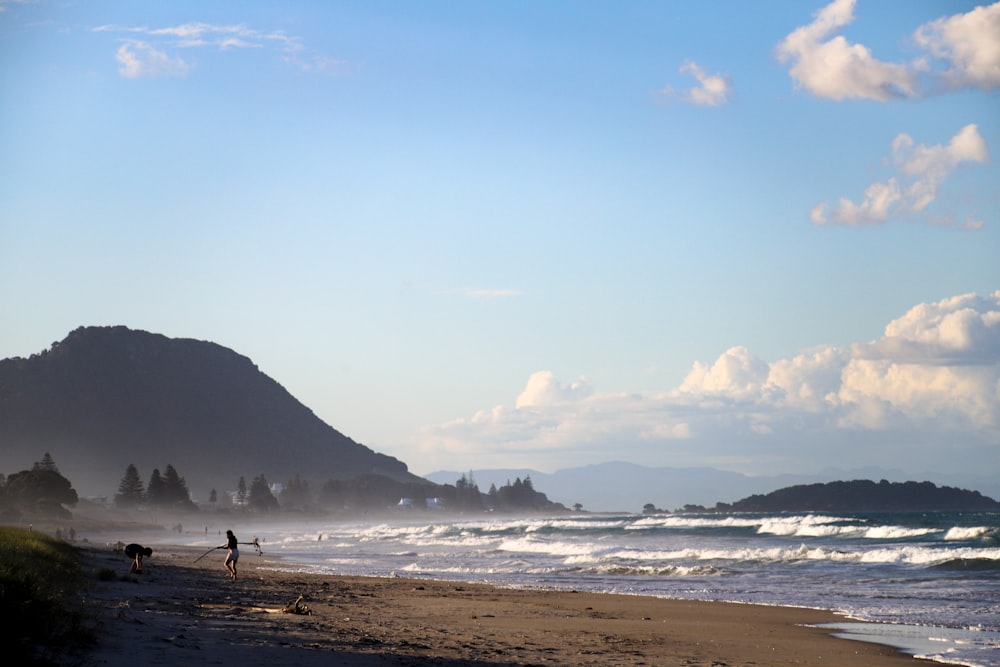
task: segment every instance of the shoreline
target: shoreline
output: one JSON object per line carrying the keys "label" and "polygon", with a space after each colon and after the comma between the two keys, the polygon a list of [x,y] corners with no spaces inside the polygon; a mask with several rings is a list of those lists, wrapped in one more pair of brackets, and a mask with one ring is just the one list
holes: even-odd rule
{"label": "shoreline", "polygon": [[[241,554],[238,581],[230,581],[222,563],[224,550],[193,563],[204,551],[194,547],[158,545],[141,575],[128,575],[129,558],[95,546],[86,548],[84,568],[89,584],[85,602],[88,612],[97,618],[99,643],[75,662],[86,666],[212,664],[328,666],[515,665],[682,665],[690,667],[731,665],[822,665],[883,667],[932,664],[882,644],[836,638],[833,630],[813,626],[850,620],[833,612],[803,608],[665,599],[645,596],[539,589],[507,589],[484,584],[393,577],[382,578],[290,572],[281,557],[257,556],[249,549]],[[310,614],[281,612],[300,597]]]}

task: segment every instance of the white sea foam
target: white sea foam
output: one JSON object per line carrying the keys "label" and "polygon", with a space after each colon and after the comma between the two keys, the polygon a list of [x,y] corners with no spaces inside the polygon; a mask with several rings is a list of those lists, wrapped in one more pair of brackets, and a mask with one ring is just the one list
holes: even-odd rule
{"label": "white sea foam", "polygon": [[887,525],[867,528],[864,532],[863,536],[868,539],[902,539],[923,536],[942,532],[941,530],[930,528],[908,528],[900,526],[896,526]]}
{"label": "white sea foam", "polygon": [[722,574],[722,570],[711,566],[700,565],[688,566],[669,565],[665,566],[634,566],[612,565],[601,565],[588,570],[598,574],[610,574],[622,576],[636,575],[643,576],[674,576],[678,577],[693,576],[712,576]]}
{"label": "white sea foam", "polygon": [[875,540],[883,540],[904,539],[923,536],[941,532],[941,529],[927,528],[914,528],[892,525],[867,526],[855,523],[845,523],[844,518],[814,515],[771,518],[761,521],[758,533],[782,536],[811,537],[836,537],[853,538],[857,537]]}
{"label": "white sea foam", "polygon": [[[805,516],[772,517],[764,518],[759,521],[758,533],[785,536],[827,536],[836,534],[843,528],[839,526],[830,526],[830,524],[844,523],[844,518],[818,515],[803,515]],[[858,530],[855,528],[850,526],[850,530]]]}
{"label": "white sea foam", "polygon": [[866,550],[856,554],[858,562],[867,563],[900,563],[918,565],[929,565],[959,559],[1000,559],[1000,549],[981,549],[973,548],[947,549],[932,547],[903,546]]}
{"label": "white sea foam", "polygon": [[526,532],[535,532],[547,529],[593,531],[594,530],[607,530],[624,528],[628,522],[625,520],[609,520],[603,521],[572,519],[565,520],[552,520],[527,523],[525,526]]}
{"label": "white sea foam", "polygon": [[761,519],[757,518],[736,516],[728,516],[710,517],[687,515],[670,515],[658,516],[646,517],[632,521],[625,526],[625,530],[645,530],[661,528],[718,528],[741,527],[755,527],[761,525]]}
{"label": "white sea foam", "polygon": [[507,517],[499,515],[449,522],[442,514],[415,514],[373,524],[361,522],[305,522],[270,526],[260,533],[265,553],[285,557],[288,566],[322,572],[387,576],[395,572],[461,581],[487,581],[501,585],[566,587],[581,590],[613,591],[678,597],[831,608],[864,620],[936,626],[962,626],[966,634],[947,645],[937,641],[925,653],[945,653],[951,659],[992,667],[1000,667],[1000,659],[981,659],[983,641],[968,645],[969,628],[981,623],[986,633],[1000,630],[1000,611],[983,600],[1000,599],[1000,585],[990,561],[1000,562],[996,516],[984,513],[972,520],[976,527],[955,527],[947,514],[882,514],[877,522],[872,515],[777,514],[697,515],[577,515],[553,517]]}
{"label": "white sea foam", "polygon": [[984,526],[978,526],[976,527],[952,527],[945,534],[944,539],[948,541],[961,541],[972,540],[983,537],[998,529]]}
{"label": "white sea foam", "polygon": [[558,541],[541,541],[526,537],[506,540],[497,546],[497,550],[516,553],[528,553],[545,554],[559,556],[585,556],[591,554],[595,547],[586,543],[581,543]]}

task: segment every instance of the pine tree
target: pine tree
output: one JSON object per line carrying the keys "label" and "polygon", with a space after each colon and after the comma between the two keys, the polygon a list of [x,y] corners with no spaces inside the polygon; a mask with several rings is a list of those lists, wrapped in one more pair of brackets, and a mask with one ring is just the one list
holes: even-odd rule
{"label": "pine tree", "polygon": [[125,474],[120,483],[118,491],[114,499],[115,504],[121,508],[129,508],[134,507],[143,501],[145,490],[137,469],[133,464],[129,464],[126,469]]}
{"label": "pine tree", "polygon": [[237,488],[236,500],[238,505],[242,506],[246,504],[247,500],[247,486],[245,480],[243,476],[240,476]]}
{"label": "pine tree", "polygon": [[32,469],[34,471],[49,471],[59,473],[58,469],[50,453],[46,451],[41,461],[35,462]]}
{"label": "pine tree", "polygon": [[299,475],[295,474],[293,478],[289,479],[280,495],[280,504],[285,507],[297,507],[301,508],[310,505],[312,501],[311,494],[308,482],[301,479]]}
{"label": "pine tree", "polygon": [[164,491],[164,501],[169,504],[186,507],[193,505],[190,497],[190,493],[185,480],[180,476],[172,465],[168,464],[163,475]]}
{"label": "pine tree", "polygon": [[463,473],[459,480],[456,481],[455,501],[457,506],[462,509],[477,510],[482,508],[482,497],[479,488],[474,479],[472,471],[467,476]]}
{"label": "pine tree", "polygon": [[265,476],[261,473],[251,484],[248,499],[248,507],[259,510],[266,511],[278,508],[278,502],[271,491]]}
{"label": "pine tree", "polygon": [[149,504],[154,505],[160,505],[165,504],[166,500],[165,493],[165,485],[159,469],[153,469],[146,491],[146,499]]}

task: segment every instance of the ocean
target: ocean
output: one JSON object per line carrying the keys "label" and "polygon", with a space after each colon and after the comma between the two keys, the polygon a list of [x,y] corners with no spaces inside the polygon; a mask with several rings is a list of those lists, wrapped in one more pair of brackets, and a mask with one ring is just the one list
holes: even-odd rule
{"label": "ocean", "polygon": [[[1000,667],[1000,512],[916,512],[820,514],[576,514],[551,517],[488,515],[462,518],[431,512],[412,512],[388,520],[279,523],[254,523],[242,517],[234,528],[243,542],[256,535],[265,554],[283,558],[286,570],[373,576],[402,576],[487,583],[508,587],[550,588],[830,609],[875,625],[847,622],[835,624],[838,635],[882,642],[938,662],[976,667]],[[216,535],[189,544],[208,547],[219,542]]]}

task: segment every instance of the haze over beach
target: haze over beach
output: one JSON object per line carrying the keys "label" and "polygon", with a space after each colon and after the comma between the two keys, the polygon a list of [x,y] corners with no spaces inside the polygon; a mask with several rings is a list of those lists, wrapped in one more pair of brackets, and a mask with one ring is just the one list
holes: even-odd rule
{"label": "haze over beach", "polygon": [[706,466],[753,475],[806,474],[833,467],[987,475],[1000,472],[1000,173],[995,156],[1000,140],[1000,3],[938,2],[493,3],[64,3],[0,1],[0,298],[0,358],[31,356],[80,326],[113,325],[218,343],[245,355],[327,423],[367,447],[406,462],[414,473],[485,468],[557,469],[613,461],[676,467]]}

